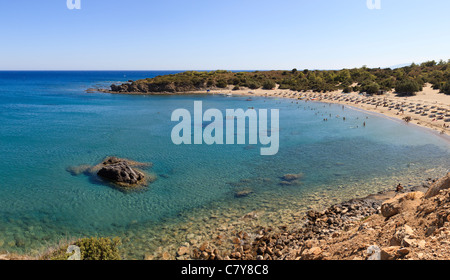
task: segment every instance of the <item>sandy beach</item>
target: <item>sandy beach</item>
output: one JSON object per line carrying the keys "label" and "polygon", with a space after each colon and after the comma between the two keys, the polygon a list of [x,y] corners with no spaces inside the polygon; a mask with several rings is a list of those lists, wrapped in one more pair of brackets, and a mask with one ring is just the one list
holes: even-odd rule
{"label": "sandy beach", "polygon": [[380,113],[388,117],[403,120],[410,118],[409,123],[432,129],[442,134],[450,135],[450,96],[441,93],[437,90],[432,89],[430,85],[426,85],[423,90],[414,96],[406,97],[400,97],[392,92],[388,92],[383,95],[366,96],[355,92],[346,94],[341,91],[327,92],[329,93],[299,92],[279,89],[269,90],[260,89],[254,90],[247,89],[233,90],[231,88],[220,90],[212,90],[211,94],[258,96],[295,99],[313,102],[320,102],[341,104],[371,112]]}

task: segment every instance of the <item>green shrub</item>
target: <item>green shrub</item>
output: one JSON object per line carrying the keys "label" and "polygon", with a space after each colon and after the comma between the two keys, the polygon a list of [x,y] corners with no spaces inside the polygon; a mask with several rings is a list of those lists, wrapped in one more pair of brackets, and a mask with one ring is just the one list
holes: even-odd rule
{"label": "green shrub", "polygon": [[410,79],[406,79],[401,81],[396,85],[395,89],[398,94],[402,96],[410,96],[414,95],[418,92],[422,90],[422,86],[417,82],[414,80]]}
{"label": "green shrub", "polygon": [[65,245],[61,245],[58,249],[51,251],[40,258],[43,260],[68,260],[73,254],[66,253],[69,245],[74,245],[79,247],[81,255],[81,260],[121,260],[120,252],[118,247],[121,245],[120,238],[114,238],[113,239],[107,238],[84,238],[76,241],[71,242],[67,242]]}
{"label": "green shrub", "polygon": [[226,81],[224,80],[219,80],[216,84],[217,87],[220,88],[226,88],[228,85]]}
{"label": "green shrub", "polygon": [[250,82],[248,85],[249,88],[252,89],[259,89],[260,87],[257,83],[253,82]]}
{"label": "green shrub", "polygon": [[380,92],[380,87],[377,83],[373,82],[370,83],[362,87],[362,91],[367,93],[368,94],[372,95],[374,94],[378,94],[379,90]]}
{"label": "green shrub", "polygon": [[263,85],[263,89],[270,90],[275,88],[276,87],[276,83],[275,82],[271,80],[268,80],[264,82]]}
{"label": "green shrub", "polygon": [[236,90],[240,90],[240,89],[239,85],[235,85],[237,86],[234,86],[233,90],[236,91]]}
{"label": "green shrub", "polygon": [[282,89],[289,89],[292,87],[288,84],[281,84],[279,87],[280,91]]}
{"label": "green shrub", "polygon": [[343,90],[344,93],[351,93],[352,91],[352,87],[345,87]]}
{"label": "green shrub", "polygon": [[118,247],[122,244],[118,238],[111,239],[109,238],[85,238],[77,241],[75,245],[79,247],[81,251],[82,260],[119,260],[121,259]]}
{"label": "green shrub", "polygon": [[441,88],[441,92],[447,95],[450,95],[450,81],[449,81],[445,83],[444,83]]}

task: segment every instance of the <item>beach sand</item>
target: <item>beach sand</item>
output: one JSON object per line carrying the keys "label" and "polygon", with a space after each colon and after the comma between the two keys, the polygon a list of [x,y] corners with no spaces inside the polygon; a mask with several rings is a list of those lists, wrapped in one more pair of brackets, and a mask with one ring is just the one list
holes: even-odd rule
{"label": "beach sand", "polygon": [[382,95],[366,96],[355,92],[346,94],[341,91],[337,91],[325,93],[315,93],[311,91],[301,92],[277,89],[271,90],[258,89],[254,90],[247,89],[233,90],[231,88],[220,90],[213,90],[209,94],[217,94],[241,96],[258,96],[282,98],[287,98],[315,102],[333,103],[347,105],[363,110],[382,114],[388,117],[404,120],[408,117],[410,117],[409,123],[432,129],[442,134],[450,135],[450,95],[440,94],[438,90],[431,89],[431,85],[427,84],[421,92],[414,96],[406,97],[399,97],[394,92],[389,92]]}

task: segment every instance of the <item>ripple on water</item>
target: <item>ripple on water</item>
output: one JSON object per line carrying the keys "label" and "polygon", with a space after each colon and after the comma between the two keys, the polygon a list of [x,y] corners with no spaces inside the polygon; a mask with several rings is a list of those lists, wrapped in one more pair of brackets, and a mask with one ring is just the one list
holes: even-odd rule
{"label": "ripple on water", "polygon": [[[44,106],[29,106],[0,115],[1,130],[0,195],[0,251],[23,252],[44,250],[50,245],[82,236],[118,236],[123,238],[126,255],[131,258],[141,258],[146,254],[174,249],[183,242],[200,242],[208,238],[224,225],[235,230],[258,225],[275,225],[292,222],[308,209],[321,209],[331,204],[391,188],[401,182],[405,185],[420,182],[429,177],[441,176],[449,164],[448,150],[432,135],[381,118],[370,116],[365,129],[350,129],[366,118],[362,112],[345,111],[347,122],[333,117],[325,124],[317,113],[342,115],[342,108],[308,103],[313,110],[305,110],[282,100],[277,102],[256,97],[251,105],[257,108],[280,108],[280,153],[273,157],[260,157],[259,147],[233,146],[174,146],[170,140],[171,127],[170,114],[174,109],[189,107],[200,97],[173,97],[105,96],[82,99],[75,90],[69,97],[60,96],[61,110]],[[157,174],[166,174],[153,183],[146,192],[137,194],[124,194],[106,186],[94,184],[86,176],[75,177],[66,172],[66,167],[84,164],[94,165],[108,155],[154,163],[153,171]],[[245,107],[245,98],[202,97],[205,107],[224,109]],[[280,184],[282,175],[304,173],[299,184]],[[249,196],[235,198],[235,190],[251,189]],[[243,216],[254,211],[260,214],[256,220],[241,220]],[[40,118],[36,119],[23,117],[21,111],[33,113],[37,110]],[[26,102],[45,102],[28,98]]]}

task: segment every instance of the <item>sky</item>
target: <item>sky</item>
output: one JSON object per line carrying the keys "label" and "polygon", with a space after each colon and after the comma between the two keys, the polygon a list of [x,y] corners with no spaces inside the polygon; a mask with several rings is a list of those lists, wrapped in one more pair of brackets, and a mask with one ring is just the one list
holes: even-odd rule
{"label": "sky", "polygon": [[431,60],[450,60],[450,0],[380,0],[381,9],[368,9],[367,0],[158,0],[80,0],[81,9],[68,9],[66,0],[0,0],[0,70],[247,70],[334,69],[361,67],[389,67],[401,64]]}

